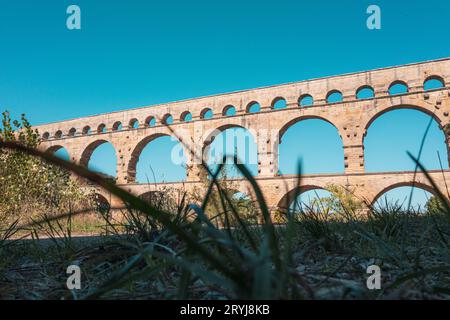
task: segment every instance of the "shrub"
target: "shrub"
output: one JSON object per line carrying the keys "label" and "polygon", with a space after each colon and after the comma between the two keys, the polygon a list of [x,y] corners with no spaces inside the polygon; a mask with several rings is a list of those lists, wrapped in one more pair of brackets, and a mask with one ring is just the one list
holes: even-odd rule
{"label": "shrub", "polygon": [[[19,151],[4,149],[0,149],[0,191],[0,224],[5,225],[19,218],[26,221],[38,217],[43,214],[57,214],[78,209],[77,203],[89,200],[87,195],[82,190],[76,180],[71,178],[71,174],[66,170],[48,163],[42,160]],[[22,115],[20,121],[11,119],[9,112],[5,111],[2,115],[2,128],[0,128],[0,142],[15,142],[30,148],[37,148],[40,143],[40,138],[37,130],[33,130],[25,115]]]}

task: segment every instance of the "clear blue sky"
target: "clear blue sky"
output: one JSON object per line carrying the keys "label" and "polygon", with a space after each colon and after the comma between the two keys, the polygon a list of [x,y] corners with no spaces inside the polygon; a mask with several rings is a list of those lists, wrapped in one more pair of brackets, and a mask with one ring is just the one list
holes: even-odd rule
{"label": "clear blue sky", "polygon": [[[10,110],[16,117],[25,112],[32,124],[37,124],[123,109],[231,91],[439,58],[450,56],[449,32],[450,28],[450,1],[355,1],[260,1],[110,1],[88,0],[54,1],[2,1],[0,8],[0,108]],[[402,114],[393,112],[380,117],[367,136],[366,163],[368,170],[393,170],[412,167],[404,156],[404,150],[416,151],[416,147],[427,122],[427,117],[413,112]],[[338,145],[339,141],[329,138],[333,129],[325,124],[305,123],[296,124],[287,134],[291,136],[303,135],[303,139],[286,138],[282,147],[291,152],[280,157],[282,171],[288,173],[296,163],[283,160],[303,156],[306,172],[342,171],[341,149],[326,147]],[[169,169],[163,157],[165,143],[148,151],[150,163],[140,163],[143,168],[151,166],[168,180],[180,178],[180,170]],[[427,149],[428,167],[436,167],[436,149],[447,159],[437,127],[431,131]],[[82,31],[66,30],[66,7],[71,4],[79,4],[82,14]],[[382,30],[366,29],[366,8],[370,3],[381,6]],[[327,161],[316,161],[313,147],[319,142],[323,145],[322,152],[329,151]],[[385,148],[397,152],[385,159]],[[406,143],[401,134],[409,129]],[[392,124],[396,119],[403,119],[402,123]]]}

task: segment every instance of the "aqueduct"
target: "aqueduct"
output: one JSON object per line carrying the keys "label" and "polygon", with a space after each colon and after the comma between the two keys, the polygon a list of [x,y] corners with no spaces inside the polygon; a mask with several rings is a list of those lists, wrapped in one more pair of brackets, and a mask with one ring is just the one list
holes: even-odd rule
{"label": "aqueduct", "polygon": [[[292,124],[305,119],[323,119],[336,127],[343,142],[345,171],[341,174],[327,174],[305,175],[302,179],[302,190],[322,188],[331,183],[351,187],[356,194],[372,202],[381,194],[394,187],[414,184],[430,191],[434,191],[423,173],[405,172],[390,172],[366,173],[364,165],[364,138],[371,123],[381,115],[391,110],[407,108],[418,110],[432,116],[443,131],[449,122],[450,106],[450,58],[322,78],[193,99],[86,117],[43,125],[37,127],[43,138],[42,149],[54,151],[62,147],[66,148],[73,162],[86,166],[95,148],[105,142],[111,143],[117,151],[117,184],[137,195],[167,187],[190,189],[200,185],[198,159],[204,157],[197,150],[203,151],[218,131],[234,127],[246,128],[253,133],[257,145],[258,173],[256,179],[262,189],[271,208],[285,208],[298,179],[293,175],[278,175],[278,149],[283,134]],[[187,158],[187,181],[174,183],[140,184],[136,182],[136,163],[144,146],[156,137],[175,134],[182,140]],[[448,194],[446,185],[450,183],[450,170],[429,172],[443,194]],[[389,89],[395,84],[403,84],[406,89],[404,93],[392,94]],[[430,91],[424,85],[430,78],[442,84]],[[361,89],[370,90],[374,95],[364,98],[357,96]],[[285,100],[285,108],[274,108],[275,102]],[[239,183],[242,192],[248,192],[247,183]],[[447,151],[450,147],[450,136],[445,132]],[[330,97],[337,94],[342,100],[331,101]],[[251,108],[255,102],[260,106],[256,112]],[[302,103],[306,96],[310,101],[307,106]],[[233,107],[235,112],[231,115],[226,111]]]}

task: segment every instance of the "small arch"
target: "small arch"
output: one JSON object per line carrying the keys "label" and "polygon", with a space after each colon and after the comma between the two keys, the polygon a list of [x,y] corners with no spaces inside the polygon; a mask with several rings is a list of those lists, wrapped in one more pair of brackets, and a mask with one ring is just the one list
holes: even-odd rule
{"label": "small arch", "polygon": [[277,97],[272,101],[271,107],[275,110],[285,109],[287,106],[286,100],[282,97]]}
{"label": "small arch", "polygon": [[122,123],[119,121],[117,121],[113,124],[112,129],[114,131],[118,131],[122,130]]}
{"label": "small arch", "polygon": [[149,116],[145,119],[145,123],[147,127],[154,127],[156,125],[156,121],[155,117],[151,116]]}
{"label": "small arch", "polygon": [[213,118],[213,112],[210,108],[206,108],[202,110],[200,114],[200,118],[203,119],[209,119]]}
{"label": "small arch", "polygon": [[134,118],[130,120],[129,123],[129,129],[138,129],[139,127],[139,123],[138,119]]}
{"label": "small arch", "polygon": [[56,132],[54,136],[56,139],[62,138],[63,136],[63,134],[61,130],[60,130],[56,131]]}
{"label": "small arch", "polygon": [[181,114],[180,121],[184,122],[188,122],[192,121],[192,116],[191,112],[187,111],[185,111]]}
{"label": "small arch", "polygon": [[90,126],[85,126],[82,131],[83,136],[84,135],[88,135],[91,134],[91,130]]}
{"label": "small arch", "polygon": [[47,140],[51,137],[50,136],[49,132],[45,132],[42,136],[43,140]]}
{"label": "small arch", "polygon": [[409,92],[409,90],[408,86],[406,82],[400,80],[396,80],[390,84],[389,89],[388,88],[389,95],[394,95],[405,94]]}
{"label": "small arch", "polygon": [[365,85],[357,89],[356,94],[356,98],[359,100],[367,99],[371,99],[374,98],[375,95],[374,90],[371,86]]}
{"label": "small arch", "polygon": [[338,103],[343,101],[343,97],[342,93],[338,90],[332,90],[327,94],[326,98],[326,102],[331,104],[332,103]]}
{"label": "small arch", "polygon": [[165,125],[169,125],[173,124],[173,118],[171,114],[167,113],[167,115],[166,113],[162,119],[162,123]]}
{"label": "small arch", "polygon": [[308,94],[303,94],[298,100],[298,104],[300,107],[304,107],[311,106],[314,104],[314,100],[312,96]]}
{"label": "small arch", "polygon": [[97,133],[106,133],[106,125],[102,123],[102,124],[99,125],[97,129]]}
{"label": "small arch", "polygon": [[236,113],[236,108],[232,105],[227,105],[223,110],[222,115],[225,116],[234,116]]}
{"label": "small arch", "polygon": [[424,82],[423,86],[425,91],[440,89],[445,87],[445,82],[443,78],[439,76],[435,75],[431,76],[429,76]]}
{"label": "small arch", "polygon": [[255,113],[260,112],[261,108],[259,103],[255,101],[251,101],[247,106],[246,111],[248,113]]}
{"label": "small arch", "polygon": [[76,132],[76,129],[75,128],[71,128],[68,133],[68,136],[72,136],[71,137],[75,136]]}

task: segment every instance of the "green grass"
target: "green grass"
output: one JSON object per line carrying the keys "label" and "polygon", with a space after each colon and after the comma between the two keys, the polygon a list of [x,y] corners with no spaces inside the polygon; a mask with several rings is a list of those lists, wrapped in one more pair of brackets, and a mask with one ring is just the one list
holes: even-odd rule
{"label": "green grass", "polygon": [[[71,225],[59,223],[73,217],[82,217],[84,213],[71,213],[38,221],[24,227],[34,230],[45,230],[50,238],[44,245],[40,239],[10,242],[6,240],[18,226],[13,226],[0,243],[0,298],[56,299],[92,299],[97,298],[144,299],[330,299],[400,299],[448,299],[450,295],[450,224],[448,198],[438,193],[443,205],[441,211],[428,214],[393,207],[380,211],[372,208],[364,219],[343,203],[339,214],[329,215],[325,204],[299,212],[289,211],[283,215],[284,224],[274,224],[263,193],[245,166],[235,164],[252,188],[257,200],[253,208],[255,217],[260,215],[262,223],[257,225],[242,216],[241,204],[230,198],[217,179],[220,170],[208,173],[213,177],[201,204],[189,203],[188,195],[181,198],[175,209],[168,211],[136,197],[86,169],[45,154],[16,145],[3,143],[0,147],[8,147],[40,157],[92,181],[122,199],[126,205],[121,212],[125,219],[121,221],[112,220],[111,215],[103,215],[109,234],[89,240],[73,239]],[[71,292],[65,288],[65,268],[74,262],[82,268],[82,290]],[[368,290],[366,286],[366,267],[372,264],[380,265],[382,272],[382,290]],[[214,194],[218,195],[218,210],[213,212],[209,202]],[[301,175],[299,174],[298,191],[301,185]],[[419,169],[425,171],[417,161]]]}

